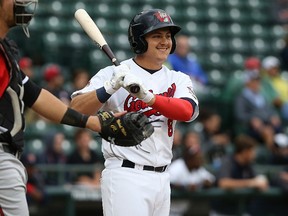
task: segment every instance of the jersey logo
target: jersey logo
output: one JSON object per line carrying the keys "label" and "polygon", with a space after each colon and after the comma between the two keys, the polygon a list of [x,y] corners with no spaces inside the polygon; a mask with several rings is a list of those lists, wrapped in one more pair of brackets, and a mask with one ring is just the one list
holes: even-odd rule
{"label": "jersey logo", "polygon": [[5,216],[1,206],[0,207],[0,216]]}
{"label": "jersey logo", "polygon": [[196,103],[198,100],[194,91],[192,87],[188,86],[190,87],[187,87],[189,92]]}
{"label": "jersey logo", "polygon": [[[135,97],[129,94],[124,103],[124,110],[126,110],[129,112],[138,112],[140,111],[148,117],[152,116],[153,115],[158,116],[162,115],[159,112],[154,109],[153,109],[147,105],[147,104]],[[166,97],[174,97],[175,92],[176,90],[176,86],[174,82],[165,92],[158,94]],[[153,92],[151,89],[150,92]]]}

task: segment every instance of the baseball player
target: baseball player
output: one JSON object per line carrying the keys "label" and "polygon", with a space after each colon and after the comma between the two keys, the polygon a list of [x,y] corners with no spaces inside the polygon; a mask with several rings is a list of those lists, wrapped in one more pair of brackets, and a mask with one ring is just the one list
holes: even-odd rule
{"label": "baseball player", "polygon": [[[172,158],[172,143],[176,121],[192,121],[198,116],[198,100],[194,93],[192,83],[189,77],[183,73],[170,70],[163,65],[169,54],[175,50],[176,45],[174,35],[182,29],[174,24],[170,16],[164,11],[160,9],[149,9],[141,12],[134,17],[129,26],[128,34],[130,45],[136,56],[122,62],[119,71],[114,72],[114,66],[109,66],[97,72],[86,87],[73,93],[71,107],[86,114],[95,114],[100,108],[104,110],[123,111],[134,111],[144,113],[153,123],[155,132],[138,146],[124,148],[110,144],[103,140],[102,150],[105,158],[105,168],[102,173],[102,180],[101,185],[104,216],[168,216],[170,205],[170,183],[167,168]],[[132,85],[137,85],[141,88],[137,94],[129,91]],[[120,78],[110,80],[112,76]]]}
{"label": "baseball player", "polygon": [[[19,160],[21,154],[23,150],[24,144],[23,138],[25,125],[23,111],[25,106],[29,107],[44,117],[52,121],[63,124],[90,129],[99,132],[109,139],[115,139],[117,143],[121,141],[118,137],[130,140],[130,145],[133,145],[133,138],[126,136],[127,132],[124,123],[129,122],[129,115],[136,125],[140,129],[137,138],[139,142],[148,137],[153,132],[153,128],[149,127],[149,123],[142,117],[134,113],[130,114],[120,113],[114,116],[111,112],[104,112],[100,113],[96,116],[89,116],[79,113],[63,104],[61,101],[46,90],[39,87],[35,84],[20,70],[15,57],[15,50],[5,37],[9,30],[16,25],[22,26],[26,35],[29,36],[28,25],[33,16],[37,0],[0,0],[0,216],[29,216],[25,193],[27,178],[24,166]],[[116,125],[116,121],[124,125],[121,129]],[[141,123],[144,122],[147,131],[142,130]],[[112,125],[114,138],[109,130],[111,125]],[[135,121],[135,117],[141,120],[139,123]],[[29,11],[32,7],[33,11]]]}

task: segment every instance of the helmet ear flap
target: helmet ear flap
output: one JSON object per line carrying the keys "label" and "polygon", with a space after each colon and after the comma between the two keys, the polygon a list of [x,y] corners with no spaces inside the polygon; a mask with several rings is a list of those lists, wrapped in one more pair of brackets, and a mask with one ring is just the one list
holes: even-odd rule
{"label": "helmet ear flap", "polygon": [[147,43],[143,37],[142,33],[143,29],[143,24],[141,23],[133,23],[131,24],[130,24],[128,32],[128,37],[131,49],[132,49],[134,53],[139,54],[140,54],[144,53],[147,49]]}
{"label": "helmet ear flap", "polygon": [[171,54],[175,51],[176,47],[176,41],[174,35],[172,37],[172,47],[170,53]]}

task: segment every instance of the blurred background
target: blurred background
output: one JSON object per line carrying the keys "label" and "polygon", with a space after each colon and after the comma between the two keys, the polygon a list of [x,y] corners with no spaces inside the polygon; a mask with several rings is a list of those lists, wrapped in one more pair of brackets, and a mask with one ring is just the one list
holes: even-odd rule
{"label": "blurred background", "polygon": [[[190,158],[200,159],[192,168],[187,165],[189,180],[173,184],[171,215],[221,215],[221,209],[215,208],[215,200],[233,200],[235,205],[234,212],[222,213],[228,215],[287,215],[288,207],[283,204],[287,194],[288,140],[287,135],[288,107],[288,0],[123,0],[40,0],[34,19],[30,23],[30,38],[26,38],[21,28],[14,28],[7,37],[16,41],[20,49],[19,65],[32,80],[50,91],[65,103],[69,104],[71,92],[84,87],[88,81],[98,70],[112,64],[107,58],[88,37],[74,18],[74,12],[80,8],[86,9],[100,29],[114,53],[120,61],[133,56],[127,37],[127,31],[131,18],[143,9],[158,8],[164,9],[182,29],[180,34],[185,39],[176,38],[180,49],[175,54],[188,59],[192,66],[181,71],[189,74],[195,85],[195,90],[200,102],[200,115],[197,120],[191,123],[178,123],[175,133],[173,151],[173,162],[188,157],[183,155],[183,149],[192,148]],[[104,161],[101,151],[101,140],[98,135],[67,126],[56,125],[38,116],[30,110],[26,110],[27,127],[26,132],[26,149],[22,160],[28,170],[31,179],[27,194],[31,215],[64,215],[68,216],[85,215],[102,215],[101,209],[100,176]],[[226,188],[221,182],[224,157],[235,157],[236,137],[244,134],[255,140],[255,157],[247,162],[253,171],[249,177],[225,175],[225,179],[257,179],[259,183],[259,175],[265,179],[267,186],[260,186],[256,183]],[[256,102],[254,116],[245,117],[245,107],[241,107],[241,93],[246,89],[251,87],[256,79],[260,81]],[[274,113],[265,120],[255,114],[266,100],[264,113]],[[213,176],[201,179],[201,174],[192,174],[201,167]],[[177,65],[169,57],[166,66],[177,71]],[[247,202],[256,199],[256,207],[250,211]],[[270,206],[259,211],[259,206]],[[260,120],[261,127],[254,127]],[[171,170],[171,175],[178,174]],[[197,181],[192,180],[196,175]]]}

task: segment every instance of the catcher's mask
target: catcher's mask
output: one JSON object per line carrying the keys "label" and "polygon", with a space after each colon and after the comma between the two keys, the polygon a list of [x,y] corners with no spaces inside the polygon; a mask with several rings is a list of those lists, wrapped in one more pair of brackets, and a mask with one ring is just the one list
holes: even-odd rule
{"label": "catcher's mask", "polygon": [[33,17],[37,6],[38,0],[14,0],[14,10],[15,24],[19,26],[22,26],[24,32],[27,37],[30,37],[28,26],[32,18]]}
{"label": "catcher's mask", "polygon": [[128,31],[128,37],[130,46],[134,53],[138,54],[142,54],[146,52],[148,47],[147,41],[146,41],[144,36],[149,33],[155,30],[167,27],[169,27],[171,33],[172,43],[172,47],[170,53],[173,53],[176,47],[176,42],[174,37],[176,33],[178,33],[181,29],[180,27],[174,24],[171,18],[164,10],[158,9],[148,9],[150,10],[145,10],[141,12],[134,17],[130,23]]}

